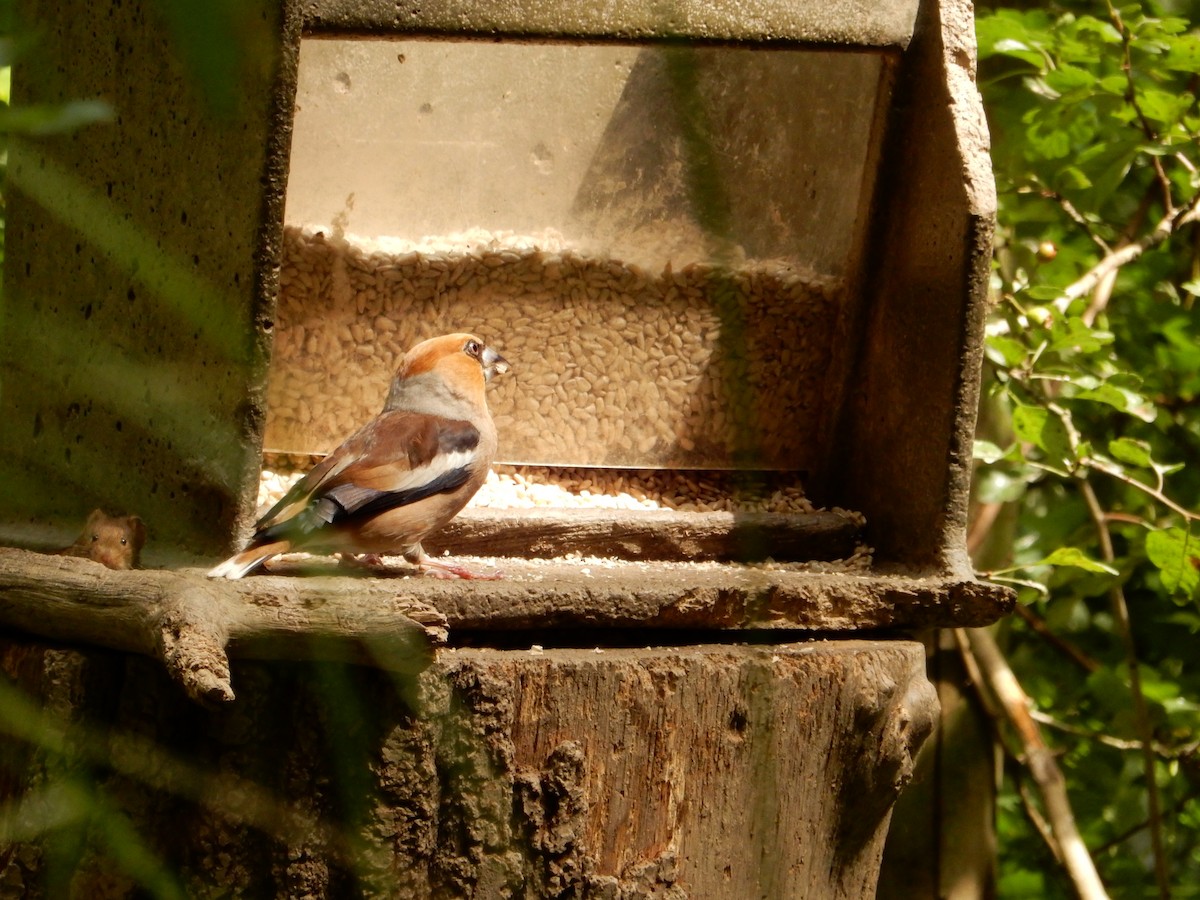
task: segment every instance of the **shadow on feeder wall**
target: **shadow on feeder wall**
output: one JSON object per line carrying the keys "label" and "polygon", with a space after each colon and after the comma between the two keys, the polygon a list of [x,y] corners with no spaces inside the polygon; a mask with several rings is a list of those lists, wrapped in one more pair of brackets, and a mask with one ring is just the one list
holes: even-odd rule
{"label": "shadow on feeder wall", "polygon": [[[10,414],[0,428],[30,430],[18,440],[10,440],[5,481],[9,515],[53,507],[59,520],[51,529],[22,528],[21,542],[46,547],[62,541],[62,527],[74,528],[90,506],[122,507],[135,503],[137,512],[155,522],[155,532],[171,540],[180,492],[207,506],[214,522],[222,518],[221,486],[237,482],[227,450],[242,438],[220,409],[230,398],[214,397],[195,377],[202,369],[247,366],[252,349],[236,312],[239,302],[203,276],[183,254],[170,251],[111,200],[97,194],[56,164],[52,146],[24,152],[18,143],[7,184],[50,214],[38,237],[58,240],[77,254],[89,254],[98,281],[110,277],[130,283],[126,297],[114,297],[87,281],[75,284],[79,305],[64,306],[51,294],[5,303],[3,321],[7,345],[3,375]],[[162,470],[161,485],[131,499],[123,481],[133,469],[145,473]],[[29,278],[54,278],[53,273],[29,271]],[[41,165],[21,164],[34,152]]]}

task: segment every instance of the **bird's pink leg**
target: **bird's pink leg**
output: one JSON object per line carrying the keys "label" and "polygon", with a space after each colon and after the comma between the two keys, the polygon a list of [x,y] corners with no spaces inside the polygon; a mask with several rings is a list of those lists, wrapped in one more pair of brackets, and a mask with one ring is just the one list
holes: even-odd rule
{"label": "bird's pink leg", "polygon": [[451,580],[455,579],[474,580],[498,580],[504,577],[498,569],[490,572],[477,572],[449,561],[432,557],[422,551],[415,561],[419,571],[432,577]]}

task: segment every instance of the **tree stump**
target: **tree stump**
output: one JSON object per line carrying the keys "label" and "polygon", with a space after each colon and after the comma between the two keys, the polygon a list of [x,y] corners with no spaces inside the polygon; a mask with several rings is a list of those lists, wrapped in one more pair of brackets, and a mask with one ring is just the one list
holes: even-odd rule
{"label": "tree stump", "polygon": [[419,675],[338,662],[232,661],[237,699],[216,709],[190,703],[157,663],[139,655],[4,641],[2,668],[34,701],[9,686],[3,690],[5,835],[0,882],[6,897],[126,897],[148,888],[161,896],[636,897],[865,897],[873,894],[892,805],[935,718],[937,705],[918,643],[857,641],[691,646],[675,648],[443,649]]}

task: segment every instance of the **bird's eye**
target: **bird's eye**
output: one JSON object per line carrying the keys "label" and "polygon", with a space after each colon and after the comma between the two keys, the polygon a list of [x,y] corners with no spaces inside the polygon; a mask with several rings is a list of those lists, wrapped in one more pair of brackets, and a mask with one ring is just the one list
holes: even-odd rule
{"label": "bird's eye", "polygon": [[474,357],[479,357],[482,351],[481,345],[478,341],[472,340],[467,342],[465,349],[468,354]]}

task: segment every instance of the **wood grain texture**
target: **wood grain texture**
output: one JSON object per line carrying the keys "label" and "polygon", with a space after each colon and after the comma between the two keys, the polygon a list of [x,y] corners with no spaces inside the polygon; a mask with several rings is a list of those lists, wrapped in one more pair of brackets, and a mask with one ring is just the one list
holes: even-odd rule
{"label": "wood grain texture", "polygon": [[82,643],[159,657],[192,697],[205,702],[228,702],[233,696],[225,653],[251,658],[340,658],[375,662],[388,668],[418,668],[428,662],[428,643],[444,641],[446,627],[487,631],[558,628],[574,631],[599,628],[768,629],[837,632],[868,629],[987,624],[1009,611],[1012,592],[972,581],[817,573],[794,567],[590,560],[505,560],[503,581],[449,581],[409,576],[410,568],[348,569],[326,559],[288,559],[274,566],[277,573],[230,581],[207,579],[200,570],[113,571],[87,560],[0,548],[0,625],[56,640]]}
{"label": "wood grain texture", "polygon": [[431,660],[430,647],[445,638],[445,617],[419,600],[381,591],[363,605],[354,591],[322,590],[320,583],[297,579],[219,583],[195,571],[115,571],[88,560],[0,548],[0,625],[50,639],[143,654],[161,659],[190,697],[205,703],[228,703],[234,698],[226,653],[252,658],[323,657],[367,659],[392,668],[421,668]]}
{"label": "wood grain texture", "polygon": [[[0,640],[0,667],[36,698],[46,698],[67,739],[68,765],[94,765],[98,786],[189,896],[208,896],[237,885],[256,896],[528,897],[639,898],[789,897],[858,898],[872,896],[891,807],[936,716],[936,696],[924,676],[923,651],[916,643],[855,641],[615,650],[439,650],[434,664],[416,676],[336,663],[234,661],[238,700],[215,711],[172,700],[176,690],[151,662],[133,655],[52,650]],[[135,879],[113,863],[99,829],[83,835],[69,878],[79,896],[136,897]],[[0,864],[0,879],[24,897],[40,897],[53,859],[37,834],[12,845]],[[14,755],[11,736],[0,731],[0,753],[23,764],[2,785],[0,801],[19,800],[54,777],[41,751]]]}
{"label": "wood grain texture", "polygon": [[859,525],[845,516],[828,511],[804,514],[712,512],[708,513],[662,510],[548,509],[518,510],[467,509],[426,542],[428,550],[435,553],[443,550],[471,555],[553,558],[575,553],[584,556],[611,557],[627,560],[699,561],[759,561],[769,558],[779,561],[839,560],[852,556],[862,532]]}

